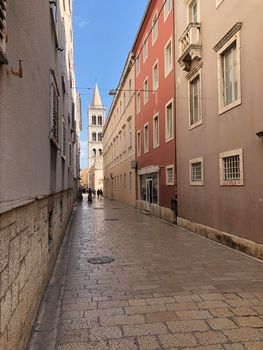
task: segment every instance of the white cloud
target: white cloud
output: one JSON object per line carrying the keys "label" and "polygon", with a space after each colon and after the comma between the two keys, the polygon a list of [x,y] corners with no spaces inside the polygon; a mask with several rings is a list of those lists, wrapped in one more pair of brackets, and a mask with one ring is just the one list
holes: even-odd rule
{"label": "white cloud", "polygon": [[81,169],[87,168],[88,158],[88,141],[80,141],[80,165]]}
{"label": "white cloud", "polygon": [[84,28],[89,22],[81,17],[82,16],[73,16],[73,20],[74,24],[78,26],[80,28]]}

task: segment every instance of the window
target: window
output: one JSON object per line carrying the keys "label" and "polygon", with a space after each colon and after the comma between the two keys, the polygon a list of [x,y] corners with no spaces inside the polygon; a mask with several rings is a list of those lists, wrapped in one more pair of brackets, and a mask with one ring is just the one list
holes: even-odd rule
{"label": "window", "polygon": [[98,125],[100,125],[101,127],[102,123],[102,117],[100,114],[98,117]]}
{"label": "window", "polygon": [[199,158],[197,158],[190,160],[189,165],[189,170],[190,184],[193,185],[200,186],[204,184],[203,173],[203,158],[201,157]]}
{"label": "window", "polygon": [[92,125],[96,125],[96,117],[94,114],[92,117]]}
{"label": "window", "polygon": [[137,133],[137,156],[141,156],[141,133],[139,130]]}
{"label": "window", "polygon": [[201,107],[201,97],[200,78],[200,74],[198,74],[191,80],[189,84],[190,96],[190,104],[189,102],[190,108],[190,127],[198,125],[202,122]]}
{"label": "window", "polygon": [[192,0],[194,1],[191,1],[188,8],[189,8],[189,23],[197,23],[199,22],[198,5],[198,1],[196,0]]}
{"label": "window", "polygon": [[92,141],[95,142],[97,141],[96,134],[96,132],[93,132],[92,135]]}
{"label": "window", "polygon": [[144,90],[144,106],[148,101],[148,78],[146,78],[144,82],[144,86],[143,84]]}
{"label": "window", "polygon": [[[218,90],[219,110],[219,114],[221,114],[232,108],[237,106],[241,104],[241,84],[240,61],[240,33],[241,23],[237,23],[221,41],[214,47],[217,52],[218,66]],[[226,38],[232,34],[232,38],[225,42]]]}
{"label": "window", "polygon": [[128,129],[129,129],[128,132],[128,146],[129,148],[132,147],[132,121],[131,119],[129,120]]}
{"label": "window", "polygon": [[158,61],[154,64],[153,69],[153,90],[157,90],[159,85],[159,76]]}
{"label": "window", "polygon": [[2,0],[1,2],[0,0],[0,24],[1,22],[0,29],[0,64],[7,64],[8,62],[5,54],[6,50],[6,0]]}
{"label": "window", "polygon": [[174,185],[174,166],[172,165],[168,165],[170,166],[166,166],[166,185]]}
{"label": "window", "polygon": [[171,0],[163,0],[165,1],[164,8],[164,21],[165,21],[169,14],[171,10]]}
{"label": "window", "polygon": [[173,124],[173,103],[172,101],[167,104],[166,103],[165,112],[165,136],[166,142],[170,141],[174,137]]}
{"label": "window", "polygon": [[155,148],[159,146],[159,118],[158,114],[153,117],[153,148]]}
{"label": "window", "polygon": [[72,164],[72,146],[70,142],[68,145],[68,165],[71,166]]}
{"label": "window", "polygon": [[102,133],[98,133],[98,141],[101,142],[102,140]]}
{"label": "window", "polygon": [[57,87],[55,82],[53,78],[53,81],[51,85],[51,130],[50,135],[51,139],[58,143],[58,135],[59,115],[59,97]]}
{"label": "window", "polygon": [[[58,0],[53,0],[55,1],[50,2],[50,9],[51,13],[52,23],[53,28],[55,37],[56,45],[58,48]],[[2,0],[0,2],[1,4]]]}
{"label": "window", "polygon": [[242,149],[237,149],[239,150],[235,150],[222,153],[219,156],[220,181],[220,185],[223,186],[239,186],[244,184],[243,167],[243,153]]}
{"label": "window", "polygon": [[130,101],[132,93],[132,82],[130,78],[129,83],[129,101]]}
{"label": "window", "polygon": [[66,129],[64,120],[63,119],[62,134],[62,154],[65,158],[66,154]]}
{"label": "window", "polygon": [[102,149],[99,149],[99,156],[103,155],[102,154]]}
{"label": "window", "polygon": [[144,153],[147,153],[149,150],[149,126],[147,123],[144,127]]}
{"label": "window", "polygon": [[148,39],[147,34],[146,36],[143,43],[143,62],[145,62],[148,56]]}
{"label": "window", "polygon": [[140,55],[138,55],[136,59],[136,75],[138,76],[140,72]]}
{"label": "window", "polygon": [[137,92],[137,114],[140,113],[140,92]]}
{"label": "window", "polygon": [[158,36],[158,12],[156,12],[152,20],[152,45],[154,44]]}
{"label": "window", "polygon": [[124,189],[126,189],[126,176],[127,176],[125,172],[124,174]]}
{"label": "window", "polygon": [[129,190],[133,189],[132,188],[132,174],[133,173],[129,172]]}
{"label": "window", "polygon": [[123,106],[125,110],[126,104],[126,94],[124,91],[123,98]]}
{"label": "window", "polygon": [[92,157],[96,157],[96,149],[94,148],[92,152]]}
{"label": "window", "polygon": [[169,40],[165,47],[165,77],[169,76],[168,75],[172,70],[172,42],[170,38]]}

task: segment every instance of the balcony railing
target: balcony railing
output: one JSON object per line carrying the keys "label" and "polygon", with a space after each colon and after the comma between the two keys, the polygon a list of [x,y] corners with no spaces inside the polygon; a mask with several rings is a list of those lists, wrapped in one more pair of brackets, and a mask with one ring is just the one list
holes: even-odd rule
{"label": "balcony railing", "polygon": [[189,71],[191,68],[191,64],[193,60],[200,60],[201,58],[201,34],[200,30],[201,26],[200,23],[190,23],[179,40],[180,48],[180,55],[179,62],[181,66],[182,66],[184,70]]}

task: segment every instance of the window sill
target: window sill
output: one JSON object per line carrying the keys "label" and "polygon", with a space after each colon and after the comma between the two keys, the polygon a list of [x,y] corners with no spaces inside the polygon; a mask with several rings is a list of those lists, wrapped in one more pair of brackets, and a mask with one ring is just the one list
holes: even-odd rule
{"label": "window sill", "polygon": [[191,130],[203,124],[203,120],[201,118],[201,120],[189,126],[189,130]]}
{"label": "window sill", "polygon": [[54,146],[58,149],[56,150],[60,150],[60,148],[57,140],[51,135],[50,137],[50,141],[53,145]]}
{"label": "window sill", "polygon": [[228,111],[240,105],[241,105],[242,101],[241,98],[232,103],[226,106],[219,109],[218,113],[219,115],[223,114]]}
{"label": "window sill", "polygon": [[174,138],[173,136],[172,138],[166,139],[165,142],[167,143],[175,139]]}
{"label": "window sill", "polygon": [[154,144],[153,149],[157,149],[159,146],[159,144],[156,145],[155,146]]}
{"label": "window sill", "polygon": [[173,69],[172,66],[168,72],[165,72],[164,78],[166,79],[170,74],[172,71]]}
{"label": "window sill", "polygon": [[190,184],[190,186],[204,186],[204,182],[202,181],[191,181]]}
{"label": "window sill", "polygon": [[220,186],[228,186],[226,187],[233,186],[244,186],[244,181],[242,180],[229,180],[225,181],[221,181],[220,183]]}

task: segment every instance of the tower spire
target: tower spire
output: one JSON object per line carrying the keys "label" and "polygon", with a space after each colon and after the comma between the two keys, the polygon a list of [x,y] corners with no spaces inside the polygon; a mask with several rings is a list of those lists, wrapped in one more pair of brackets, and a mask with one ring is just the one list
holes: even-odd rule
{"label": "tower spire", "polygon": [[97,82],[95,85],[93,97],[92,104],[92,106],[97,106],[102,107],[102,103],[98,87]]}

